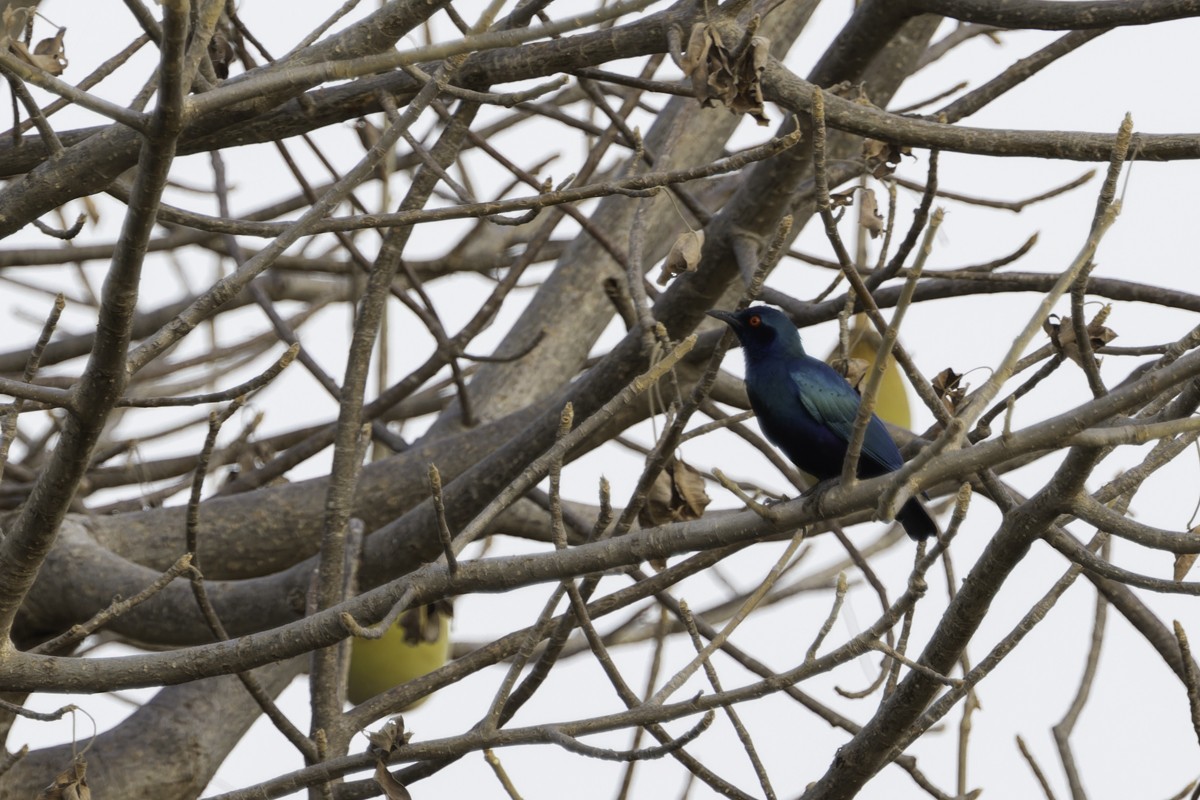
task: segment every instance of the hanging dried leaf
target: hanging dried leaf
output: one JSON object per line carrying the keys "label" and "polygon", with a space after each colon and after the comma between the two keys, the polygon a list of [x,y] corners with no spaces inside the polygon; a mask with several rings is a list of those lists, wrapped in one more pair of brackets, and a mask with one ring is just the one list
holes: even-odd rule
{"label": "hanging dried leaf", "polygon": [[[753,35],[740,50],[727,47],[715,26],[705,23],[698,23],[692,27],[686,50],[681,61],[685,74],[691,78],[695,95],[705,107],[713,105],[713,100],[718,100],[728,107],[733,114],[749,113],[761,126],[769,123],[763,109],[761,77],[769,58],[770,39]],[[757,23],[752,21],[751,30]]]}
{"label": "hanging dried leaf", "polygon": [[54,76],[61,75],[69,63],[65,56],[64,42],[65,28],[60,28],[54,37],[43,39],[37,43],[32,54],[23,43],[15,40],[10,41],[10,50],[25,62]]}
{"label": "hanging dried leaf", "polygon": [[830,365],[845,378],[848,383],[857,391],[861,393],[861,385],[871,366],[871,360],[855,357],[851,357],[847,359],[835,358],[829,361]]}
{"label": "hanging dried leaf", "polygon": [[640,525],[650,527],[673,522],[700,519],[710,501],[705,489],[705,480],[699,472],[682,461],[672,458],[660,473],[651,487],[645,504],[639,515]]}
{"label": "hanging dried leaf", "polygon": [[[1043,324],[1043,328],[1057,349],[1077,364],[1082,364],[1080,352],[1076,339],[1074,326],[1070,314],[1059,319],[1057,315],[1050,314]],[[1087,325],[1088,336],[1093,350],[1102,347],[1118,336],[1113,330],[1103,325],[1111,308],[1109,304]]]}
{"label": "hanging dried leaf", "polygon": [[879,214],[876,195],[872,189],[865,189],[860,193],[859,210],[859,224],[868,231],[872,238],[876,238],[884,231],[884,218]]}
{"label": "hanging dried leaf", "polygon": [[381,729],[366,733],[369,741],[368,752],[378,758],[385,759],[406,744],[411,737],[411,732],[406,731],[402,715],[396,715],[388,720]]}
{"label": "hanging dried leaf", "polygon": [[404,785],[399,782],[387,768],[385,761],[379,760],[376,764],[376,770],[373,777],[380,787],[385,797],[389,800],[411,800],[411,796]]}
{"label": "hanging dried leaf", "polygon": [[892,142],[888,142],[872,139],[865,139],[863,143],[863,155],[866,167],[875,178],[881,179],[894,173],[903,156],[911,154],[911,148]]}
{"label": "hanging dried leaf", "polygon": [[695,272],[700,260],[705,237],[702,230],[684,232],[674,242],[665,260],[660,274],[657,281],[658,285],[666,285],[671,278],[683,272]]}
{"label": "hanging dried leaf", "polygon": [[[709,54],[715,44],[719,46],[720,40],[719,33],[705,23],[696,23],[692,27],[686,49],[681,60],[681,65],[686,75],[692,79],[694,94],[705,107],[713,105],[708,92],[710,71]],[[719,58],[720,49],[717,54]]]}
{"label": "hanging dried leaf", "polygon": [[830,195],[831,207],[838,208],[850,206],[853,202],[853,197],[855,192],[860,187],[854,187],[843,192],[831,193]]}
{"label": "hanging dried leaf", "polygon": [[738,114],[746,113],[753,117],[759,126],[765,126],[770,122],[765,114],[761,82],[761,77],[769,58],[770,39],[760,36],[754,36],[739,56],[734,66],[737,71],[736,90],[727,103],[732,112]]}
{"label": "hanging dried leaf", "polygon": [[945,368],[932,380],[932,387],[937,395],[942,401],[948,411],[952,414],[956,413],[959,406],[964,398],[969,387],[961,382],[963,375],[956,372],[951,368]]}
{"label": "hanging dried leaf", "polygon": [[92,796],[86,780],[86,761],[81,755],[74,759],[73,763],[55,777],[52,783],[44,788],[41,793],[37,796],[37,800],[91,800]]}
{"label": "hanging dried leaf", "polygon": [[[1175,560],[1173,579],[1177,582],[1181,582],[1186,578],[1197,558],[1197,554],[1177,554]],[[1200,528],[1192,528],[1191,534],[1200,534]]]}
{"label": "hanging dried leaf", "polygon": [[697,519],[701,517],[710,501],[705,489],[705,481],[701,473],[680,460],[672,474],[675,492],[682,502],[680,519]]}
{"label": "hanging dried leaf", "polygon": [[6,47],[11,43],[15,43],[23,37],[26,28],[37,6],[37,2],[21,2],[17,1],[8,3],[0,16],[0,24],[2,28],[0,32],[0,46]]}

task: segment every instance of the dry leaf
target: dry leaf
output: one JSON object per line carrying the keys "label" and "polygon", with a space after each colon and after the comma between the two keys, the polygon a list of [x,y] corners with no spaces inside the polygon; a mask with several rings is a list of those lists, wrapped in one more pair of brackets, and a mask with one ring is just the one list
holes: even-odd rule
{"label": "dry leaf", "polygon": [[[718,100],[728,107],[733,114],[749,113],[761,126],[768,123],[763,108],[761,77],[769,58],[770,39],[759,36],[751,36],[744,46],[732,48],[726,46],[715,26],[698,22],[692,28],[686,50],[681,61],[685,74],[691,79],[695,96],[706,107],[713,105],[713,100]],[[750,29],[757,26],[753,20]]]}
{"label": "dry leaf", "polygon": [[54,37],[43,39],[37,43],[32,54],[23,43],[15,40],[9,42],[11,51],[25,62],[50,74],[56,76],[62,74],[69,62],[66,58],[63,40],[66,28],[60,28]]}
{"label": "dry leaf", "polygon": [[700,519],[710,501],[705,489],[705,480],[699,472],[682,461],[672,458],[659,474],[649,491],[645,505],[639,515],[639,521],[645,528],[672,522]]}
{"label": "dry leaf", "polygon": [[406,745],[412,733],[405,731],[403,717],[398,715],[393,717],[379,730],[367,734],[369,742],[367,752],[375,757],[376,763],[375,779],[389,800],[412,800],[406,788],[387,770],[387,759],[392,753]]}
{"label": "dry leaf", "polygon": [[72,764],[63,771],[37,796],[37,800],[91,800],[91,793],[86,781],[86,760],[80,756],[75,758]]}
{"label": "dry leaf", "polygon": [[674,242],[665,260],[660,274],[657,281],[659,285],[666,285],[668,281],[676,275],[685,272],[694,272],[698,267],[705,238],[703,230],[684,232]]}
{"label": "dry leaf", "polygon": [[64,52],[64,45],[63,40],[66,28],[61,26],[54,37],[41,39],[35,47],[34,54],[56,57],[61,56]]}
{"label": "dry leaf", "polygon": [[695,23],[691,29],[688,44],[681,60],[681,65],[686,75],[692,79],[693,92],[705,107],[713,105],[708,93],[709,69],[709,52],[720,40],[717,32],[704,23]]}
{"label": "dry leaf", "polygon": [[[1173,579],[1177,582],[1182,582],[1187,576],[1197,558],[1197,554],[1176,554],[1175,561]],[[1191,532],[1193,534],[1200,533],[1200,528],[1193,528]]]}
{"label": "dry leaf", "polygon": [[854,187],[846,191],[834,193],[830,193],[831,208],[838,208],[850,206],[853,202],[853,196],[858,187]]}
{"label": "dry leaf", "polygon": [[864,189],[860,194],[859,217],[859,224],[868,231],[872,238],[876,238],[884,231],[884,218],[879,214],[876,195],[872,189]]}
{"label": "dry leaf", "polygon": [[377,760],[374,778],[388,800],[411,800],[411,796],[404,785],[400,783],[386,767],[386,763],[382,760]]}
{"label": "dry leaf", "polygon": [[947,409],[952,414],[956,413],[958,407],[965,396],[968,386],[961,383],[963,375],[950,368],[946,368],[936,375],[932,382],[932,387]]}
{"label": "dry leaf", "polygon": [[860,358],[852,357],[847,359],[837,358],[830,360],[830,365],[845,378],[852,388],[861,393],[861,385],[871,366],[871,361]]}
{"label": "dry leaf", "polygon": [[738,114],[746,113],[753,117],[759,126],[766,126],[769,122],[764,111],[761,77],[769,58],[770,39],[760,36],[753,36],[744,51],[740,53],[734,66],[736,71],[735,90],[727,103],[731,111]]}
{"label": "dry leaf", "polygon": [[892,174],[904,155],[911,155],[911,148],[892,142],[886,142],[874,139],[865,139],[863,143],[863,155],[866,166],[873,176],[880,179]]}
{"label": "dry leaf", "polygon": [[[1042,325],[1056,348],[1075,363],[1082,365],[1080,352],[1076,341],[1074,325],[1070,316],[1065,316],[1060,319],[1052,313]],[[1102,347],[1117,337],[1117,333],[1103,325],[1112,307],[1107,305],[1087,326],[1088,335],[1093,350]]]}
{"label": "dry leaf", "polygon": [[24,3],[16,2],[8,3],[0,16],[0,24],[3,28],[0,32],[0,46],[6,46],[11,43],[15,43],[23,37],[25,29],[37,5],[37,1]]}
{"label": "dry leaf", "polygon": [[366,733],[369,741],[368,752],[381,759],[385,759],[391,754],[405,745],[411,737],[411,733],[405,730],[403,718],[400,714],[388,720],[381,729]]}
{"label": "dry leaf", "polygon": [[681,519],[689,520],[701,518],[710,500],[705,490],[705,480],[699,472],[682,461],[676,461],[672,476],[675,493],[682,502],[677,516]]}

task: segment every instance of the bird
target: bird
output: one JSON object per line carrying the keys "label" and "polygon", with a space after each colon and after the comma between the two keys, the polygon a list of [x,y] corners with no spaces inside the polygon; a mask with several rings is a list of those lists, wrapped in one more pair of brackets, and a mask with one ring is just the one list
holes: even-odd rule
{"label": "bird", "polygon": [[[832,367],[805,352],[798,329],[783,312],[770,306],[756,305],[737,312],[710,310],[707,314],[728,324],[739,340],[745,357],[745,384],[750,402],[764,436],[784,453],[797,467],[823,481],[840,476],[861,400],[855,389]],[[899,469],[904,464],[900,451],[882,421],[873,414],[867,426],[858,465],[859,478],[876,477]],[[919,500],[913,496],[901,508],[895,516],[911,539],[919,541],[937,533],[937,525]]]}

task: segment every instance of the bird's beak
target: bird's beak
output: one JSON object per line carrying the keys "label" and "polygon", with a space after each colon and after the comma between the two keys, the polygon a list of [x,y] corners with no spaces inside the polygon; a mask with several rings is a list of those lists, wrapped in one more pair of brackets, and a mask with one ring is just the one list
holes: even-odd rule
{"label": "bird's beak", "polygon": [[707,315],[720,320],[727,324],[736,331],[741,326],[734,313],[726,311],[713,309],[706,312]]}

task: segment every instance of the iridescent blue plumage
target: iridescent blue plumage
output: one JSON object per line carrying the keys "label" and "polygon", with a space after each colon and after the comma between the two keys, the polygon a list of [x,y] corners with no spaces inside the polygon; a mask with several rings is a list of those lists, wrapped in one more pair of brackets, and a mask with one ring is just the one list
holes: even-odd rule
{"label": "iridescent blue plumage", "polygon": [[[793,461],[799,468],[823,481],[840,475],[860,402],[859,394],[832,367],[806,354],[797,329],[781,311],[765,306],[754,306],[737,313],[713,311],[709,314],[728,323],[741,341],[745,356],[747,393],[764,435]],[[901,468],[902,456],[883,423],[873,414],[868,424],[858,467],[858,477],[870,478]],[[901,508],[896,517],[911,538],[921,540],[936,532],[936,525],[918,499],[912,498]]]}

